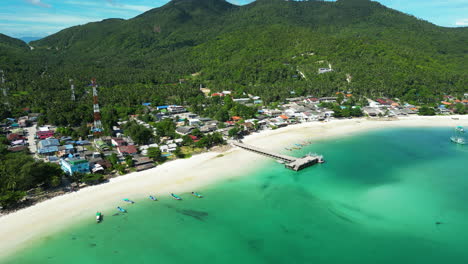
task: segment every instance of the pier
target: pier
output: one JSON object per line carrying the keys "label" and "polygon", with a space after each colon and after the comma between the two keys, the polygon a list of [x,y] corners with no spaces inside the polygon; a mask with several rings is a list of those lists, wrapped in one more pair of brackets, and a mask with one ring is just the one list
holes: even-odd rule
{"label": "pier", "polygon": [[298,158],[286,155],[279,154],[263,149],[253,146],[249,145],[239,142],[234,142],[233,145],[252,152],[265,156],[284,162],[286,168],[296,171],[306,168],[313,165],[317,163],[323,163],[322,156],[314,155],[307,155],[301,158]]}

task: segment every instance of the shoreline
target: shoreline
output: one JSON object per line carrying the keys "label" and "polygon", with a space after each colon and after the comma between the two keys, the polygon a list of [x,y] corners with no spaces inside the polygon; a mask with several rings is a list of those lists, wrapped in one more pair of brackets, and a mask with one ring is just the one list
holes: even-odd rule
{"label": "shoreline", "polygon": [[[122,205],[121,198],[127,198],[139,200],[151,194],[158,197],[168,195],[172,192],[181,193],[195,191],[199,188],[203,188],[234,177],[239,177],[261,166],[271,159],[237,148],[233,148],[226,151],[218,152],[212,151],[194,156],[188,159],[179,159],[146,171],[132,173],[112,179],[107,183],[88,187],[73,193],[59,196],[9,214],[0,218],[0,234],[7,239],[0,241],[0,259],[7,257],[43,238],[75,224],[84,219],[94,222],[94,215],[96,211],[103,211],[106,215],[118,205]],[[281,151],[286,145],[305,140],[324,140],[332,138],[352,136],[362,132],[379,129],[413,127],[454,127],[458,125],[468,126],[468,116],[436,116],[432,117],[415,116],[400,118],[394,121],[383,121],[376,119],[357,119],[335,120],[328,122],[311,122],[298,124],[275,130],[267,130],[247,136],[243,142],[275,151]]]}

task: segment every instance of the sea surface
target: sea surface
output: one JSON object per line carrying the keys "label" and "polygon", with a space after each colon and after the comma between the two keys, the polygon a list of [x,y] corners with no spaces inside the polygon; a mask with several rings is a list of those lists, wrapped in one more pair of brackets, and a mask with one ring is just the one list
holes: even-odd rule
{"label": "sea surface", "polygon": [[127,214],[112,216],[117,211],[113,208],[106,208],[104,222],[96,225],[93,214],[89,216],[89,221],[73,227],[64,232],[49,236],[2,263],[26,264],[31,263],[103,264],[132,263],[284,263],[363,264],[468,263],[468,146],[455,145],[448,140],[454,131],[450,128],[413,128],[372,131],[349,137],[313,142],[300,150],[288,151],[284,149],[285,154],[300,156],[309,152],[323,153],[327,162],[298,172],[288,170],[275,161],[269,161],[250,175],[244,175],[198,191],[206,197],[199,199],[187,193],[180,194],[184,200],[177,201],[168,197],[160,197],[160,201],[138,200],[132,205],[125,204],[116,197],[116,205],[122,205],[128,210]]}

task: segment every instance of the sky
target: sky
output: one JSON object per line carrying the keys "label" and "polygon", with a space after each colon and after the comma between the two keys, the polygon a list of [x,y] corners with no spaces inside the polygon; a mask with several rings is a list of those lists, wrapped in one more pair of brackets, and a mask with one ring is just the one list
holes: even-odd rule
{"label": "sky", "polygon": [[[126,19],[134,17],[148,10],[165,4],[169,0],[0,0],[0,33],[18,38],[25,37],[43,37],[57,32],[65,28],[108,18],[122,18]],[[453,27],[468,26],[468,0],[376,0],[389,7],[415,16],[440,26]],[[252,2],[252,0],[228,0],[229,2],[240,5]]]}

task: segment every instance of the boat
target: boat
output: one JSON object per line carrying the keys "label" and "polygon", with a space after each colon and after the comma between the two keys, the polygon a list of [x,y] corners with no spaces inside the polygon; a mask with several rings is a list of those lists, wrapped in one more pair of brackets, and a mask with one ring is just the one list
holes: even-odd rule
{"label": "boat", "polygon": [[465,133],[465,131],[463,127],[461,126],[457,126],[455,129],[456,131],[461,133]]}
{"label": "boat", "polygon": [[275,161],[281,164],[283,164],[286,163],[282,160],[277,160]]}
{"label": "boat", "polygon": [[182,200],[182,198],[177,195],[173,193],[171,193],[171,195],[174,199],[178,200]]}
{"label": "boat", "polygon": [[96,215],[96,222],[99,223],[102,221],[102,216],[101,212],[97,212]]}
{"label": "boat", "polygon": [[127,211],[123,208],[119,206],[116,208],[121,212],[126,213]]}
{"label": "boat", "polygon": [[157,198],[153,196],[150,195],[149,198],[154,201],[157,201]]}
{"label": "boat", "polygon": [[204,197],[200,194],[195,192],[192,192],[191,194],[198,198],[202,198]]}
{"label": "boat", "polygon": [[466,142],[465,139],[461,137],[456,137],[454,136],[450,138],[453,143],[459,144],[463,145],[467,143]]}
{"label": "boat", "polygon": [[135,202],[126,198],[124,199],[122,200],[124,201],[132,204],[136,203]]}

